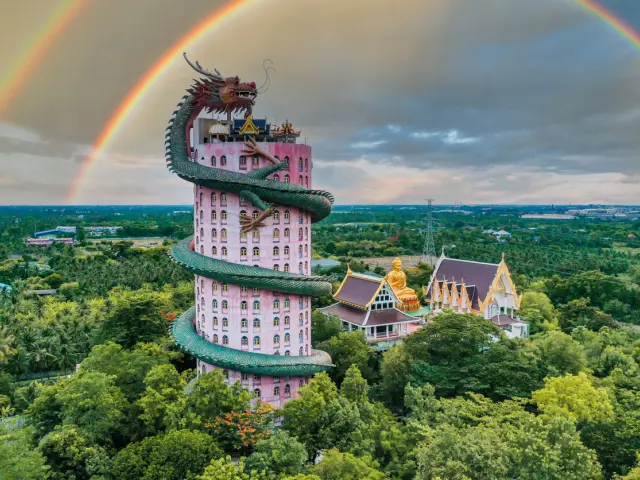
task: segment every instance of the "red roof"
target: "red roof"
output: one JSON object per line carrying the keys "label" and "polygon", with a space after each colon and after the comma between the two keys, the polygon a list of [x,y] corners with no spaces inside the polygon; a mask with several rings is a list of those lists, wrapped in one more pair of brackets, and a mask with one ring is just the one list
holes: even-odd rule
{"label": "red roof", "polygon": [[379,279],[353,275],[354,274],[348,275],[340,289],[334,297],[336,300],[364,307],[371,301],[380,287],[380,285],[384,279],[382,278]]}

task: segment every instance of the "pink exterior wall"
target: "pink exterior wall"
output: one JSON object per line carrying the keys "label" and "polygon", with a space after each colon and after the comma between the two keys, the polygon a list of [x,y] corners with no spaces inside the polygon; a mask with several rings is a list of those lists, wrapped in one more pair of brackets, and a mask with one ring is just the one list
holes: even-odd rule
{"label": "pink exterior wall", "polygon": [[[195,284],[196,304],[196,328],[200,335],[210,341],[236,349],[267,354],[292,355],[309,355],[311,350],[310,327],[311,297],[294,295],[223,284],[197,275]],[[242,210],[249,216],[261,210],[235,194],[194,186],[194,249],[201,254],[234,263],[273,269],[276,264],[281,272],[288,266],[289,272],[311,274],[311,225],[309,215],[295,208],[276,206],[273,214],[258,231],[241,234],[239,221]],[[276,143],[262,143],[262,147],[282,160],[289,159],[289,169],[274,174],[283,182],[288,174],[289,183],[311,186],[311,147],[304,145]],[[230,382],[241,381],[246,388],[253,390],[260,389],[260,400],[277,405],[297,396],[297,388],[307,379],[299,377],[283,378],[244,376],[239,372],[228,371]],[[254,159],[248,156],[243,169],[240,162],[243,142],[198,145],[196,161],[204,166],[212,166],[212,156],[215,157],[215,167],[243,173],[269,165],[262,157],[254,165]],[[198,372],[209,371],[215,367],[199,361]]]}

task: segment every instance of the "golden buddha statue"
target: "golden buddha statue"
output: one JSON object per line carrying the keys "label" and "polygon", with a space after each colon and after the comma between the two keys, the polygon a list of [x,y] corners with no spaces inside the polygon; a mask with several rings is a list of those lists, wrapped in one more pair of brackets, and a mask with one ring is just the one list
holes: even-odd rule
{"label": "golden buddha statue", "polygon": [[406,275],[402,269],[402,262],[400,258],[395,258],[392,264],[393,270],[386,275],[386,279],[389,284],[398,298],[402,303],[402,310],[408,312],[417,311],[420,307],[420,303],[415,290],[407,287]]}

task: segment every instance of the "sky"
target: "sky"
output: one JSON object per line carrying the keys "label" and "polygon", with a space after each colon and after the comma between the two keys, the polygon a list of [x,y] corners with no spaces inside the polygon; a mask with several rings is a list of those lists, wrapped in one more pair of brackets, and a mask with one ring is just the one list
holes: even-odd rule
{"label": "sky", "polygon": [[[207,68],[262,85],[264,78],[262,60],[270,58],[275,68],[268,91],[258,97],[253,116],[279,122],[289,119],[313,148],[314,187],[332,191],[338,204],[414,204],[433,197],[436,204],[467,203],[563,204],[574,203],[640,204],[640,50],[606,23],[569,0],[322,0],[254,0],[252,4],[192,45],[187,53]],[[172,44],[205,17],[228,2],[212,0],[108,0],[91,0],[52,44],[0,114],[0,205],[64,204],[71,183],[96,138],[127,93]],[[179,55],[146,93],[81,184],[74,204],[191,204],[191,185],[167,171],[164,160],[164,132],[168,119],[195,74]],[[0,74],[44,24],[56,6],[54,0],[35,0],[5,4],[0,22]],[[600,2],[640,31],[640,1],[604,0]]]}

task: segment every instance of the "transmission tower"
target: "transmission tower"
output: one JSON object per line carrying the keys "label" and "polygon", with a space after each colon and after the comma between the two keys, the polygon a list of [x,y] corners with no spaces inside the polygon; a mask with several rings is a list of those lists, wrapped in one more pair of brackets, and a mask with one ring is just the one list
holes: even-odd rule
{"label": "transmission tower", "polygon": [[427,211],[427,224],[424,239],[423,249],[421,261],[428,264],[435,266],[436,260],[436,253],[433,232],[433,214],[432,209],[433,199],[424,199],[428,202]]}

